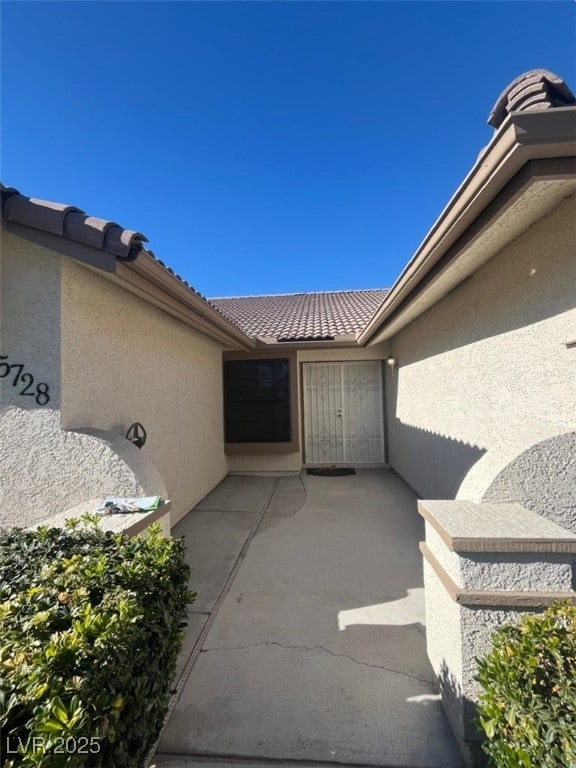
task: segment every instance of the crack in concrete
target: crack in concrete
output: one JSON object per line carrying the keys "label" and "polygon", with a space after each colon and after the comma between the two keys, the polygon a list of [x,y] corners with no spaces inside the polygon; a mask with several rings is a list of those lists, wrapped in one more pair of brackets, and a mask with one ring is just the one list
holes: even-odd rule
{"label": "crack in concrete", "polygon": [[360,661],[347,654],[338,654],[320,645],[313,646],[299,645],[287,645],[274,641],[270,641],[232,647],[223,647],[205,648],[200,651],[200,654],[216,651],[233,651],[249,649],[264,646],[277,646],[289,650],[294,649],[298,650],[321,651],[335,658],[345,658],[360,666],[378,669],[395,674],[407,677],[428,685],[434,685],[433,681],[411,673],[377,664],[371,664]]}

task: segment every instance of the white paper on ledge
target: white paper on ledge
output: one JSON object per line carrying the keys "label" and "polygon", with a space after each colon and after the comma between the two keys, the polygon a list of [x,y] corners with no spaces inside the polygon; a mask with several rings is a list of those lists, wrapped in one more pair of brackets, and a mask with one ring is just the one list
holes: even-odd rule
{"label": "white paper on ledge", "polygon": [[130,512],[139,511],[143,512],[150,511],[157,509],[161,500],[161,496],[137,497],[124,497],[106,496],[95,511],[102,514],[106,511],[106,505],[111,503],[121,508],[126,507],[125,511]]}

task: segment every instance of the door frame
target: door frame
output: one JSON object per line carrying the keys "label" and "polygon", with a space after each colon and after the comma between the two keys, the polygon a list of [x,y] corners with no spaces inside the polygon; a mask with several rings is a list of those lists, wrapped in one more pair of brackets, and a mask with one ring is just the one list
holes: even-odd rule
{"label": "door frame", "polygon": [[382,440],[383,462],[371,463],[364,463],[346,462],[345,466],[357,469],[378,469],[389,468],[388,455],[387,417],[386,398],[386,367],[383,359],[377,359],[341,360],[308,360],[300,362],[299,369],[300,412],[301,458],[303,469],[327,467],[327,463],[306,462],[306,438],[304,408],[304,365],[333,364],[378,363],[380,367],[382,406]]}

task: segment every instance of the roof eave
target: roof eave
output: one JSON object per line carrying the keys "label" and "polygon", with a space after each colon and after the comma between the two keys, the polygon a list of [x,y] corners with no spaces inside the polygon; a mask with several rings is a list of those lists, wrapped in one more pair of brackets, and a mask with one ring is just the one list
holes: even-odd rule
{"label": "roof eave", "polygon": [[392,314],[397,314],[401,306],[440,259],[471,226],[498,194],[530,160],[552,158],[573,157],[576,153],[576,107],[571,106],[544,110],[515,112],[511,113],[479,156],[477,161],[440,215],[416,252],[394,284],[380,307],[359,336],[358,343],[364,345],[377,343],[387,337],[383,330]]}
{"label": "roof eave", "polygon": [[124,287],[144,300],[155,305],[221,344],[237,349],[248,350],[255,348],[255,342],[222,315],[204,299],[184,284],[157,261],[145,250],[141,250],[135,260],[119,259],[114,255],[64,237],[8,220],[2,216],[2,226],[6,231],[57,253],[71,258],[114,282],[119,281]]}
{"label": "roof eave", "polygon": [[210,337],[228,346],[248,350],[255,348],[255,341],[248,336],[220,313],[206,300],[197,294],[163,266],[147,251],[143,250],[135,261],[124,263],[117,263],[116,274],[137,293],[171,314],[178,317]]}
{"label": "roof eave", "polygon": [[86,265],[107,273],[114,274],[118,258],[115,255],[76,241],[66,239],[60,235],[43,231],[27,225],[11,221],[2,215],[1,220],[2,227],[7,232],[60,254],[67,256]]}

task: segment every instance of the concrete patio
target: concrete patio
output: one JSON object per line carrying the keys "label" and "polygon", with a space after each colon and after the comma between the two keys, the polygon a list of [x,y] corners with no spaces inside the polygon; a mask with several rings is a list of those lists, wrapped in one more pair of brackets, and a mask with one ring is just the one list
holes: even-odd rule
{"label": "concrete patio", "polygon": [[343,477],[288,476],[280,478],[229,476],[174,528],[173,535],[186,537],[192,584],[199,597],[189,610],[189,623],[179,665],[178,697],[151,765],[163,768],[288,765],[367,766],[414,768],[459,768],[462,762],[441,707],[425,648],[422,564],[417,542],[423,538],[422,520],[416,513],[415,495],[392,470],[359,470],[356,475]]}

